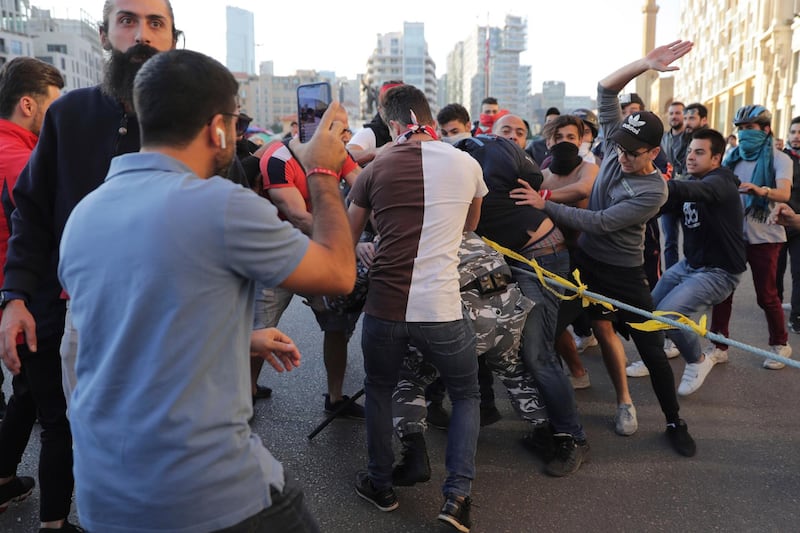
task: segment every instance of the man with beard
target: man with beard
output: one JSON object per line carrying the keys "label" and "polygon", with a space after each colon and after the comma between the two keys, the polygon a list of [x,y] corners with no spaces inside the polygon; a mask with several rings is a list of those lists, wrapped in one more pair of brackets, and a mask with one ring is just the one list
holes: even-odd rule
{"label": "man with beard", "polygon": [[76,491],[80,520],[92,531],[111,533],[158,531],[256,531],[315,532],[319,529],[303,503],[303,493],[247,425],[253,410],[248,382],[250,356],[263,358],[279,371],[290,370],[300,364],[300,355],[290,339],[274,328],[252,330],[255,281],[313,294],[349,293],[355,280],[355,258],[336,178],[346,154],[340,138],[347,118],[340,104],[331,104],[310,143],[292,142],[292,148],[308,172],[308,185],[316,210],[310,238],[280,220],[274,207],[250,191],[217,176],[234,158],[237,82],[222,64],[197,52],[175,49],[152,58],[136,76],[134,95],[141,131],[142,151],[113,158],[105,183],[79,202],[67,220],[60,248],[59,276],[69,294],[76,328],[89,342],[82,341],[69,417],[73,421]]}
{"label": "man with beard", "polygon": [[[106,0],[99,34],[103,47],[111,52],[103,84],[95,87],[73,90],[52,105],[42,126],[38,143],[13,190],[17,208],[12,215],[12,230],[0,303],[3,313],[0,323],[0,350],[7,367],[16,375],[24,364],[37,401],[39,419],[42,426],[40,465],[49,475],[39,477],[42,495],[52,495],[58,512],[42,517],[42,528],[74,528],[65,522],[71,503],[73,485],[71,435],[66,415],[65,395],[71,388],[62,389],[62,371],[59,347],[65,328],[65,300],[56,273],[59,243],[65,222],[73,207],[87,194],[104,182],[112,156],[140,150],[139,130],[133,107],[132,82],[136,72],[147,59],[156,53],[174,48],[178,34],[169,0]],[[67,366],[72,368],[77,345],[76,335],[69,326],[64,341]],[[18,334],[24,334],[24,343],[17,345]],[[73,376],[64,382],[75,383]]]}

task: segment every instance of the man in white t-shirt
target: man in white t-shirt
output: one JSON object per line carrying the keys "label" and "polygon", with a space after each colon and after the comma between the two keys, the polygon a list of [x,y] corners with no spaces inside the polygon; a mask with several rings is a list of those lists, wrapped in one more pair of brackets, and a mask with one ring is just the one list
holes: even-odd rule
{"label": "man in white t-shirt", "polygon": [[438,519],[463,531],[470,531],[470,492],[475,473],[475,456],[479,426],[479,394],[475,337],[469,322],[463,318],[458,269],[458,251],[463,231],[477,228],[482,198],[487,191],[479,164],[467,154],[437,139],[434,120],[424,93],[411,85],[402,85],[384,93],[381,114],[394,139],[362,173],[352,189],[349,215],[354,244],[358,240],[370,214],[381,239],[370,271],[370,284],[364,311],[362,343],[365,373],[367,443],[369,458],[368,470],[357,473],[355,492],[382,511],[392,511],[399,506],[392,486],[393,448],[392,394],[398,382],[400,366],[411,344],[439,370],[453,404],[446,456],[446,479],[442,489],[445,500]]}

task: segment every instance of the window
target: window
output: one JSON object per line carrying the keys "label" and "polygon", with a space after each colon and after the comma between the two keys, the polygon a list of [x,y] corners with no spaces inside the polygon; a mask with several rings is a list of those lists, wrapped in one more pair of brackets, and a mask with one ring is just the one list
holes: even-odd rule
{"label": "window", "polygon": [[64,44],[48,44],[47,47],[47,51],[50,52],[55,52],[65,54],[67,54],[67,46]]}
{"label": "window", "polygon": [[23,50],[22,43],[21,41],[11,40],[10,43],[10,53],[13,55],[21,55],[23,54]]}

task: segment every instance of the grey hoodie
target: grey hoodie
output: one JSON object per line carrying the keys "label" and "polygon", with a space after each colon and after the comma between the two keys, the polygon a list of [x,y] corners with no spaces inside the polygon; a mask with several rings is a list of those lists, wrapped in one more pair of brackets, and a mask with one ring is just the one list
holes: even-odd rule
{"label": "grey hoodie", "polygon": [[557,225],[575,228],[582,232],[577,244],[584,253],[601,262],[622,267],[634,267],[643,265],[644,231],[646,222],[657,214],[667,199],[667,185],[658,169],[646,176],[627,175],[623,171],[618,161],[613,142],[608,140],[623,120],[617,94],[598,85],[598,109],[599,121],[604,134],[603,148],[604,158],[589,199],[589,205],[585,210],[547,201],[544,209]]}

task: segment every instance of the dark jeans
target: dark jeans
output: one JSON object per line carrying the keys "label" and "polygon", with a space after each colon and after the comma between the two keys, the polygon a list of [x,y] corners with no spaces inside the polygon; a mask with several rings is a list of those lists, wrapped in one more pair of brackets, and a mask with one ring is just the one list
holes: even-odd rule
{"label": "dark jeans", "polygon": [[21,375],[13,379],[14,394],[10,400],[6,416],[0,429],[0,476],[6,477],[14,475],[30,436],[32,426],[37,415],[41,425],[41,446],[39,458],[40,520],[45,522],[64,519],[69,515],[74,483],[72,468],[73,464],[71,431],[66,415],[66,407],[61,378],[61,360],[58,349],[58,342],[40,343],[38,352],[32,354],[24,344],[17,347],[22,365]]}
{"label": "dark jeans", "polygon": [[[648,319],[620,308],[615,312],[608,312],[598,305],[594,305],[589,308],[593,320],[608,320],[614,322],[617,331],[633,340],[642,360],[650,373],[651,383],[662,410],[668,423],[678,422],[679,405],[676,394],[674,375],[663,348],[664,338],[664,331],[648,332],[640,331],[629,327],[626,323],[640,323]],[[655,309],[647,276],[642,267],[621,267],[600,262],[584,254],[579,254],[578,266],[583,280],[592,291],[651,313]]]}
{"label": "dark jeans", "polygon": [[[788,343],[788,330],[781,302],[778,296],[776,281],[777,263],[778,256],[783,243],[766,243],[762,244],[747,244],[746,249],[747,261],[750,267],[758,304],[765,312],[769,334],[769,346],[784,345]],[[729,337],[729,323],[732,310],[733,292],[727,299],[713,308],[710,331]],[[726,350],[728,345],[720,343],[715,343],[718,348]]]}
{"label": "dark jeans", "polygon": [[791,235],[787,232],[787,242],[782,248],[778,256],[776,283],[779,299],[784,301],[784,275],[788,263],[790,267],[791,279],[791,310],[790,317],[800,317],[800,233]]}
{"label": "dark jeans", "polygon": [[319,533],[319,527],[304,502],[304,494],[298,483],[285,474],[285,483],[283,493],[272,487],[271,494],[272,502],[271,506],[235,525],[218,531],[217,533],[271,533],[275,532],[288,533]]}
{"label": "dark jeans", "polygon": [[[484,354],[477,357],[478,363],[478,380],[481,400],[480,401],[481,408],[489,408],[495,406],[495,394],[493,386],[494,382],[494,376],[492,370],[488,365]],[[431,384],[426,387],[425,394],[426,400],[431,403],[442,403],[444,399],[446,390],[441,377],[437,377]]]}
{"label": "dark jeans", "polygon": [[381,490],[392,486],[392,468],[394,460],[392,445],[393,428],[392,395],[398,383],[401,365],[407,354],[409,345],[416,347],[426,360],[435,366],[443,379],[452,404],[452,413],[448,433],[445,461],[447,476],[442,491],[444,495],[469,496],[475,473],[475,457],[479,427],[479,400],[475,333],[470,322],[463,319],[444,323],[387,321],[365,313],[362,326],[362,350],[364,359],[366,400],[365,407],[369,461],[368,465],[369,477],[376,489]]}

